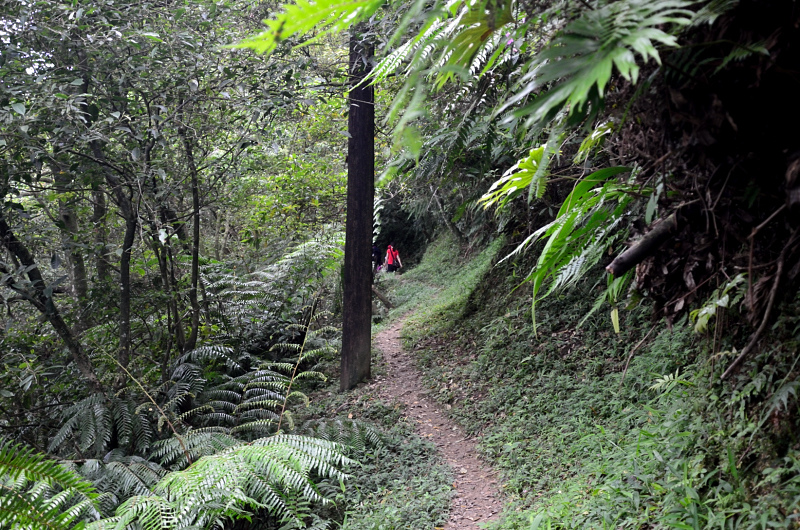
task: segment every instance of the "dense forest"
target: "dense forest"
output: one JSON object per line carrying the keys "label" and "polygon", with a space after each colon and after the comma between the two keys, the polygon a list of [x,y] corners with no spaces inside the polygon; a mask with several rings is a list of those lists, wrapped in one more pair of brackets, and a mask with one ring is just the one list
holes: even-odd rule
{"label": "dense forest", "polygon": [[[319,0],[315,1],[167,0],[0,0],[0,529],[432,529],[445,527],[458,480],[403,406],[379,392],[388,372],[386,355],[370,338],[401,325],[403,342],[430,395],[496,471],[503,510],[484,526],[495,530],[561,528],[800,528],[800,431],[798,345],[800,338],[800,104],[800,8],[794,0]],[[400,250],[403,266],[397,273],[374,272],[371,246],[384,255],[389,244]]]}

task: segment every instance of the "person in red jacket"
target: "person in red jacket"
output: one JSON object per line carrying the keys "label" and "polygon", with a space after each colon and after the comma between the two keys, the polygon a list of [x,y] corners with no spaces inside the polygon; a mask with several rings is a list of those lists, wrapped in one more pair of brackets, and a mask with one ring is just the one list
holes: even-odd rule
{"label": "person in red jacket", "polygon": [[394,272],[403,266],[399,256],[399,252],[394,248],[393,243],[390,243],[387,249],[386,257],[387,271],[390,272]]}

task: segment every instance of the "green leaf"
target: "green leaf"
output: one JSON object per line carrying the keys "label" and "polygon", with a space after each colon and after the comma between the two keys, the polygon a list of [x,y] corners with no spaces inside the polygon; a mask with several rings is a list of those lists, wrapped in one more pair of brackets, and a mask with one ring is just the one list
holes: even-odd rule
{"label": "green leaf", "polygon": [[[645,62],[652,59],[660,65],[661,59],[655,43],[670,47],[678,46],[676,38],[666,31],[688,25],[694,14],[687,9],[693,2],[686,0],[623,0],[609,3],[597,9],[586,11],[566,26],[528,66],[528,73],[522,77],[515,95],[502,106],[500,112],[516,108],[505,120],[509,122],[525,117],[527,126],[551,120],[561,109],[567,108],[571,121],[575,122],[599,112],[606,89],[614,69],[631,82],[637,82],[639,69],[634,52],[638,53]],[[532,104],[517,109],[517,104],[526,103],[531,93],[550,83],[556,83],[553,87],[537,97]]]}
{"label": "green leaf", "polygon": [[141,32],[140,35],[150,40],[157,42],[162,42],[164,41],[160,38],[159,34],[150,32]]}
{"label": "green leaf", "polygon": [[315,29],[316,34],[312,39],[305,41],[302,45],[308,45],[317,41],[330,34],[344,31],[356,24],[371,17],[380,6],[384,4],[384,0],[319,0],[315,2],[310,0],[299,0],[295,3],[282,6],[284,10],[273,19],[264,21],[269,29],[255,36],[246,39],[229,47],[236,48],[249,48],[261,54],[271,54],[280,42],[295,36],[303,36]]}
{"label": "green leaf", "polygon": [[26,114],[26,108],[24,104],[22,103],[16,102],[11,104],[12,109],[19,114],[23,116]]}

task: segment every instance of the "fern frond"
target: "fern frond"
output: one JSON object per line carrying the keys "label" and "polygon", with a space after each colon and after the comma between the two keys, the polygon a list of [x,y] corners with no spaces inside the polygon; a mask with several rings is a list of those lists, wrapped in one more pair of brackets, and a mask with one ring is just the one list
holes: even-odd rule
{"label": "fern frond", "polygon": [[63,488],[68,488],[84,494],[88,496],[94,494],[94,489],[91,484],[87,482],[73,472],[67,470],[55,461],[51,460],[27,447],[0,438],[0,475],[5,476],[12,480],[22,477],[29,481],[44,482],[50,485],[58,485]]}
{"label": "fern frond", "polygon": [[[597,171],[577,183],[560,208],[555,220],[534,232],[512,254],[520,252],[521,248],[541,239],[547,238],[536,264],[525,280],[533,285],[532,311],[535,331],[535,306],[538,299],[548,295],[557,289],[573,283],[579,279],[590,266],[594,265],[613,239],[609,238],[631,199],[626,185],[606,180],[618,174],[630,171],[627,167],[613,167]],[[539,293],[547,280],[551,281],[544,294]]]}
{"label": "fern frond", "polygon": [[272,410],[268,409],[260,408],[255,408],[257,409],[248,410],[241,413],[239,417],[241,422],[247,422],[255,420],[267,419],[271,421],[279,421],[279,414]]}
{"label": "fern frond", "polygon": [[518,91],[499,111],[504,111],[526,101],[529,95],[550,83],[556,83],[551,89],[537,97],[534,102],[514,111],[507,121],[526,117],[526,126],[549,121],[563,108],[568,108],[574,123],[580,121],[585,115],[598,112],[613,70],[632,83],[637,83],[639,70],[635,53],[645,62],[651,59],[660,64],[660,57],[657,46],[677,47],[676,37],[666,31],[672,27],[682,27],[691,23],[694,13],[687,9],[695,2],[688,0],[621,0],[609,3],[598,9],[587,11],[569,24],[529,66],[529,72],[522,77]]}
{"label": "fern frond", "polygon": [[296,35],[303,35],[317,28],[318,34],[305,44],[317,41],[324,36],[336,32],[343,32],[359,21],[367,19],[383,4],[385,0],[358,0],[354,1],[340,0],[324,0],[313,2],[309,0],[299,0],[292,4],[286,4],[282,7],[286,10],[272,19],[265,22],[269,29],[257,35],[244,40],[231,47],[252,49],[258,53],[268,54],[275,50],[279,43]]}
{"label": "fern frond", "polygon": [[211,360],[223,362],[229,369],[236,370],[243,370],[242,366],[233,358],[233,349],[228,347],[212,345],[210,346],[203,346],[190,351],[185,354],[179,359],[179,363],[190,362],[196,363],[200,361],[206,361]]}
{"label": "fern frond", "polygon": [[[152,495],[133,497],[120,506],[113,521],[118,525],[138,524],[145,528],[185,528],[197,525],[204,525],[213,520],[249,517],[254,509],[265,509],[279,518],[299,520],[302,506],[307,502],[328,503],[310,479],[312,475],[344,480],[347,476],[337,469],[352,462],[343,455],[340,447],[334,443],[302,437],[281,435],[257,440],[252,443],[228,448],[212,456],[203,457],[185,470],[168,474],[154,487]],[[94,522],[89,528],[107,528]]]}
{"label": "fern frond", "polygon": [[75,522],[87,513],[97,515],[96,501],[98,496],[94,487],[73,471],[27,447],[0,438],[0,528],[44,528],[58,530],[72,528]]}
{"label": "fern frond", "polygon": [[258,408],[270,409],[273,408],[280,408],[282,404],[282,399],[280,400],[260,400],[247,402],[243,403],[236,408],[234,412],[239,413],[253,409]]}
{"label": "fern frond", "polygon": [[336,443],[347,449],[349,455],[363,455],[370,447],[382,447],[383,443],[380,433],[370,425],[356,420],[346,420],[337,419],[333,420],[313,420],[305,423],[301,428],[301,432],[309,434],[315,437]]}
{"label": "fern frond", "polygon": [[727,12],[738,4],[740,0],[712,0],[703,6],[695,15],[691,23],[693,26],[697,26],[705,24],[712,25],[715,23],[718,18]]}

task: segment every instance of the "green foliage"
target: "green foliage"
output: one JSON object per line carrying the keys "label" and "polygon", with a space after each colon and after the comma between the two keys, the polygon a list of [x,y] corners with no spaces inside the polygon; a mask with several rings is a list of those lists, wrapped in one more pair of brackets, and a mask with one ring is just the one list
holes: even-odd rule
{"label": "green foliage", "polygon": [[416,435],[413,424],[405,419],[398,407],[391,407],[381,402],[370,399],[355,413],[364,421],[374,422],[381,430],[381,444],[370,444],[369,450],[358,454],[359,466],[353,469],[347,491],[340,500],[343,517],[342,528],[350,530],[412,530],[442,526],[447,519],[447,513],[452,492],[453,473],[430,442]]}
{"label": "green foliage", "polygon": [[314,30],[318,31],[316,37],[304,43],[306,45],[316,42],[326,35],[346,31],[353,25],[372,16],[379,7],[383,4],[385,0],[361,0],[357,1],[327,0],[316,2],[302,1],[282,5],[284,11],[272,19],[263,21],[269,29],[255,36],[245,39],[232,47],[239,48],[249,48],[263,54],[268,54],[274,51],[279,43],[296,36],[301,38]]}
{"label": "green foliage", "polygon": [[343,456],[341,447],[329,441],[294,435],[278,435],[235,446],[202,458],[185,470],[170,473],[157,483],[150,494],[131,497],[118,508],[115,516],[91,524],[86,528],[97,530],[116,528],[123,529],[138,523],[144,529],[175,529],[191,527],[206,528],[221,524],[225,520],[251,517],[255,510],[264,510],[284,521],[293,521],[302,525],[301,519],[308,515],[307,502],[331,502],[318,492],[311,475],[343,481],[346,475],[337,469],[352,462]]}
{"label": "green foliage", "polygon": [[[344,480],[344,474],[337,469],[350,464],[341,444],[307,436],[273,434],[293,429],[292,410],[296,404],[308,405],[308,398],[304,391],[312,381],[326,378],[311,368],[320,357],[334,354],[330,341],[337,331],[326,323],[327,314],[308,307],[302,324],[287,325],[283,336],[294,341],[276,342],[272,348],[276,360],[266,362],[244,351],[220,345],[207,345],[188,352],[178,359],[170,380],[147,391],[142,381],[134,381],[140,392],[129,389],[111,397],[95,394],[65,409],[63,426],[51,441],[50,450],[68,456],[77,452],[83,463],[69,466],[92,481],[99,490],[111,494],[110,504],[118,505],[116,517],[95,522],[95,528],[124,528],[135,521],[147,528],[211,527],[215,522],[243,517],[271,517],[296,523],[312,514],[312,507],[329,502],[316,488],[317,480]],[[210,490],[204,479],[213,475],[216,481]]]}
{"label": "green foliage", "polygon": [[673,390],[678,385],[693,386],[693,383],[681,378],[679,374],[680,370],[678,369],[672,374],[667,374],[656,378],[653,384],[648,389],[658,392],[667,393]]}
{"label": "green foliage", "polygon": [[[524,240],[506,259],[517,254],[539,239],[547,239],[533,269],[524,280],[533,284],[532,310],[535,330],[535,307],[538,299],[543,298],[555,291],[575,284],[595,264],[618,235],[615,231],[631,199],[629,186],[613,180],[606,182],[609,178],[631,170],[625,167],[613,167],[596,171],[577,183],[560,208],[554,221],[538,229]],[[550,281],[546,291],[539,295],[546,281]]]}
{"label": "green foliage", "polygon": [[545,194],[547,174],[540,170],[546,146],[542,145],[531,150],[528,156],[520,160],[513,166],[505,172],[501,179],[497,180],[481,198],[479,202],[483,204],[485,209],[494,204],[499,208],[505,207],[511,201],[518,197],[525,189],[530,188],[532,198],[540,199]]}
{"label": "green foliage", "polygon": [[97,516],[98,495],[92,485],[77,474],[58,463],[24,446],[0,438],[0,527],[18,530],[47,528],[48,529],[61,529],[80,528],[82,524],[75,525],[84,518]]}
{"label": "green foliage", "polygon": [[607,302],[612,308],[610,314],[615,333],[620,334],[619,311],[618,305],[625,291],[629,287],[633,275],[633,271],[629,271],[622,276],[617,278],[610,275],[606,276],[607,288],[598,297],[592,307],[583,317],[579,322],[577,327],[581,327],[589,318]]}
{"label": "green foliage", "polygon": [[741,300],[745,293],[742,289],[742,285],[746,279],[745,274],[741,273],[730,280],[723,286],[714,291],[709,299],[701,307],[690,312],[690,317],[694,324],[694,330],[698,333],[702,333],[706,331],[711,318],[717,316],[717,311],[723,308],[728,308],[735,307]]}
{"label": "green foliage", "polygon": [[[432,283],[441,287],[433,303],[428,296],[415,297],[415,301],[420,304],[419,309],[408,321],[409,327],[423,326],[429,331],[438,330],[443,332],[455,325],[458,320],[474,309],[470,296],[473,291],[480,286],[486,275],[496,261],[504,242],[504,238],[497,238],[472,259],[461,259],[456,243],[447,236],[443,236],[426,254],[424,264],[402,276],[402,281],[411,290],[419,289],[419,284]],[[431,258],[437,254],[447,256],[439,263]],[[409,307],[404,307],[402,311],[407,311]]]}
{"label": "green foliage", "polygon": [[549,121],[563,108],[567,108],[573,122],[579,123],[588,115],[596,115],[602,106],[602,101],[614,70],[632,83],[636,83],[639,71],[634,52],[639,54],[644,61],[651,59],[661,63],[657,45],[677,47],[677,39],[664,29],[685,26],[691,22],[693,13],[687,9],[693,2],[682,0],[623,0],[609,3],[597,9],[587,11],[566,26],[527,66],[528,71],[519,81],[520,87],[503,108],[510,110],[518,104],[524,104],[530,95],[550,83],[555,85],[533,101],[512,112],[514,118],[526,117],[528,126]]}
{"label": "green foliage", "polygon": [[267,349],[278,342],[285,341],[294,334],[290,327],[299,323],[298,316],[304,308],[312,303],[316,294],[325,289],[336,279],[343,256],[343,234],[335,230],[289,247],[283,255],[273,263],[244,277],[229,273],[215,273],[207,275],[208,289],[224,310],[220,316],[228,333],[218,336],[216,340],[226,340],[245,347],[249,344],[267,342]]}
{"label": "green foliage", "polygon": [[614,132],[615,123],[612,118],[597,125],[593,131],[582,141],[576,154],[573,159],[573,163],[577,165],[587,162],[595,149],[601,146],[607,137]]}

